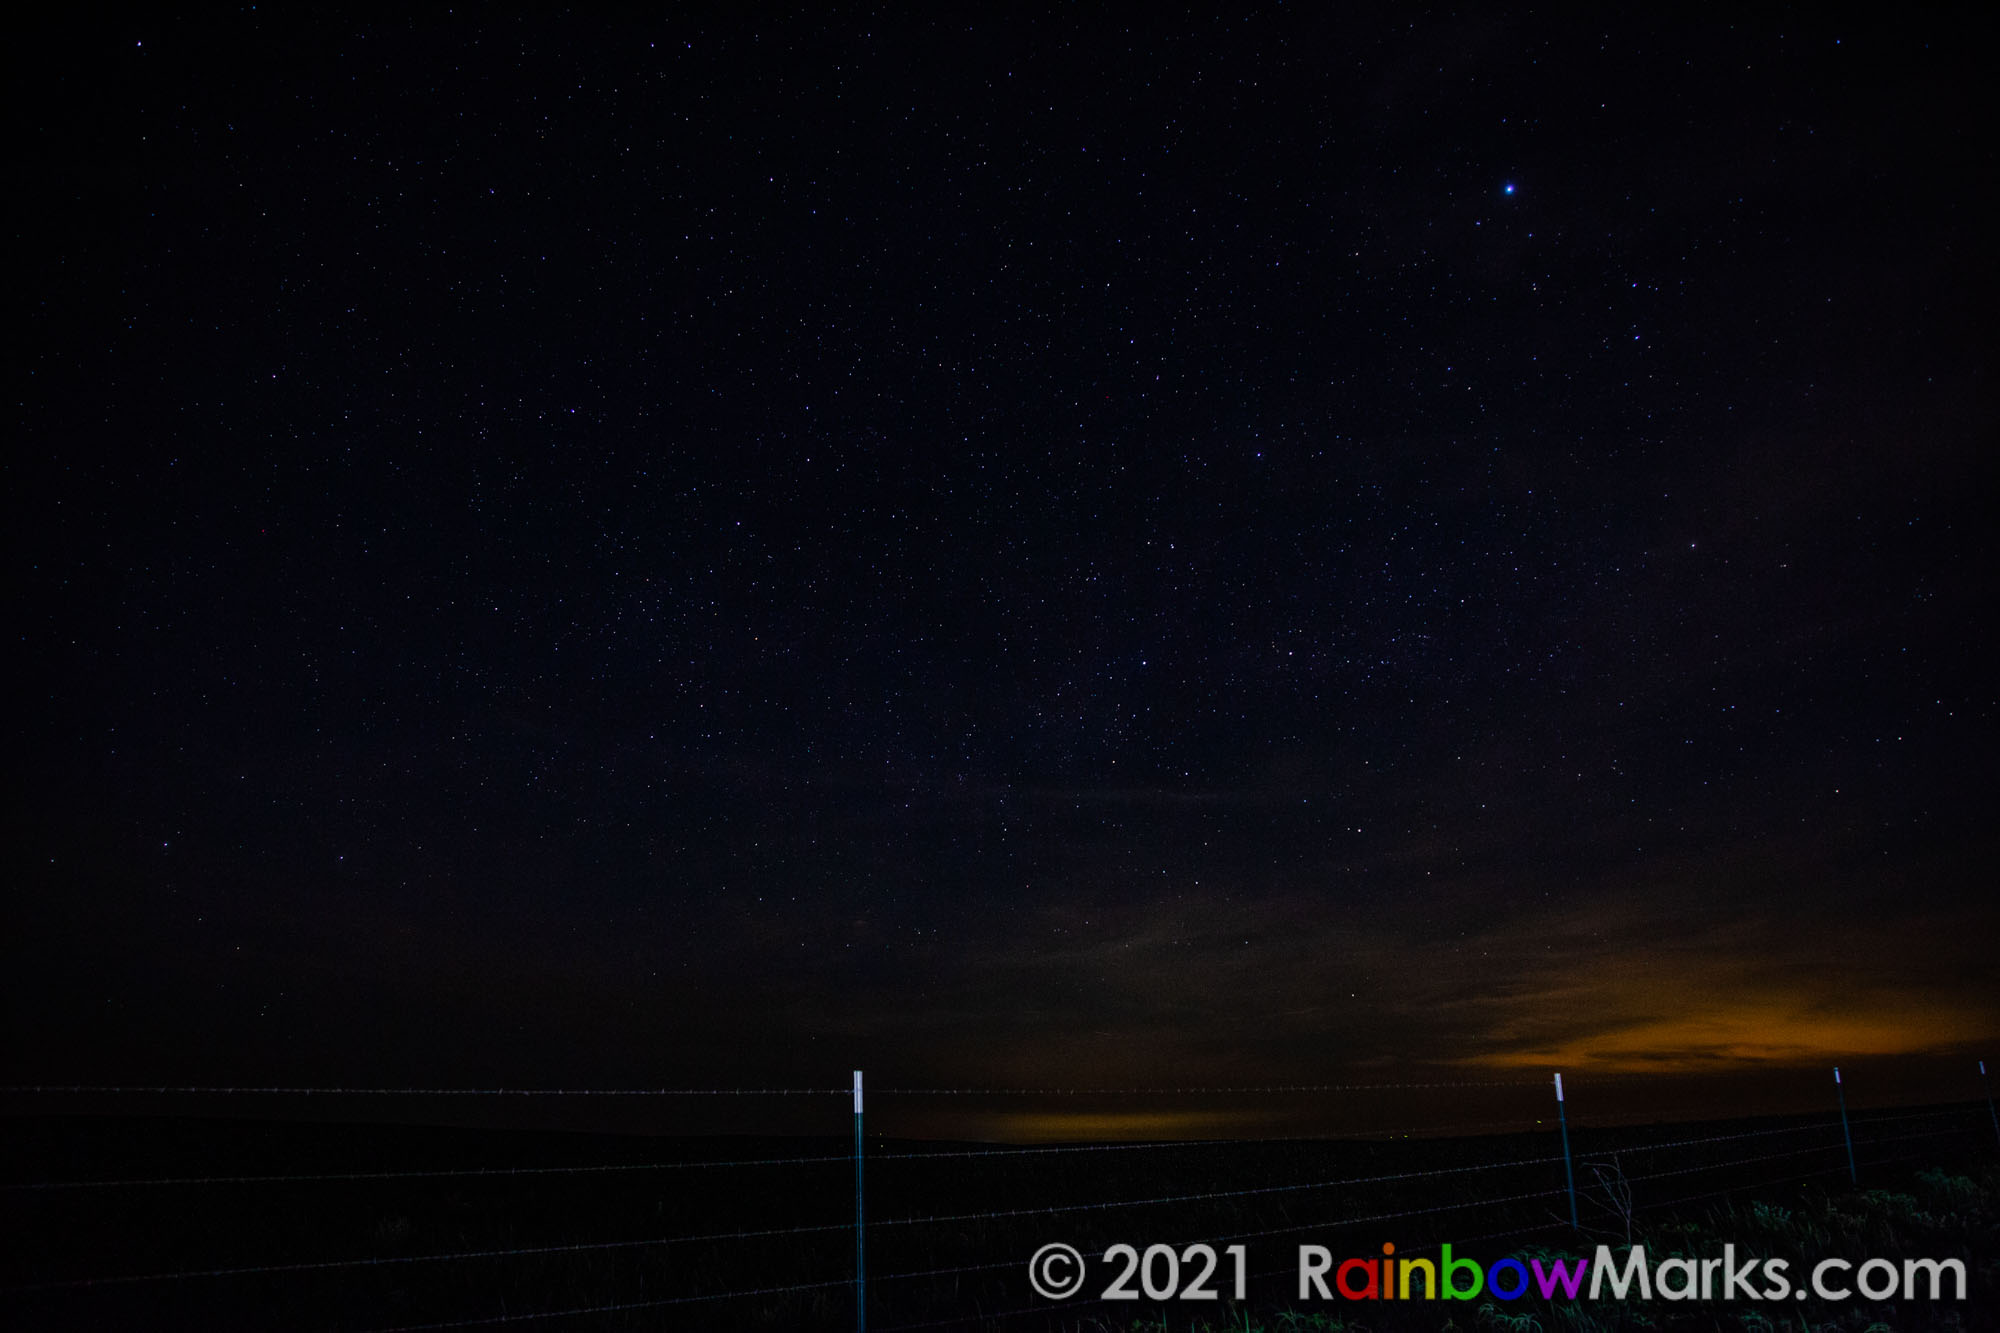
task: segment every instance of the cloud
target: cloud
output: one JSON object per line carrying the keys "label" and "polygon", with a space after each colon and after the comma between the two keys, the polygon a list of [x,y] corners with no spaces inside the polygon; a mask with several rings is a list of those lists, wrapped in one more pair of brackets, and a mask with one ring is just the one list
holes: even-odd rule
{"label": "cloud", "polygon": [[1521,1045],[1469,1057],[1464,1064],[1496,1068],[1587,1069],[1616,1072],[1699,1072],[1751,1065],[1788,1066],[1831,1062],[1851,1057],[1920,1054],[1964,1045],[1993,1032],[1992,1016],[1955,1010],[1935,997],[1912,993],[1870,997],[1814,995],[1728,996],[1679,1016],[1603,1026],[1539,1045]]}

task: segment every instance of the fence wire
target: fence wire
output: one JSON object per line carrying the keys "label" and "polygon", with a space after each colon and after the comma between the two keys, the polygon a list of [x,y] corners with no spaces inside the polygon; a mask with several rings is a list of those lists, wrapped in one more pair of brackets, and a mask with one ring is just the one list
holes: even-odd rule
{"label": "fence wire", "polygon": [[[10,1288],[15,1296],[172,1282],[510,1259],[848,1233],[857,1227],[853,1219],[836,1222],[676,1235],[177,1270],[67,1279]],[[854,1164],[853,1153],[631,1163],[125,1178],[8,1183],[0,1191],[19,1195],[138,1188],[533,1177]],[[867,1219],[868,1230],[975,1224],[1277,1196],[1552,1165],[1564,1158],[1551,1154],[1420,1170],[1038,1206]],[[848,1096],[851,1088],[406,1088],[36,1085],[0,1089],[0,1095],[128,1095],[316,1097],[615,1098]],[[874,1090],[879,1097],[1092,1097],[1269,1095],[1546,1086],[1537,1081],[1120,1088],[891,1088]],[[1621,1145],[1608,1150],[1613,1160],[1812,1133],[1827,1139],[1800,1147],[1617,1176],[1622,1183],[1650,1182],[1741,1168],[1837,1151],[1836,1122],[1821,1118],[1765,1128]],[[399,1333],[578,1317],[852,1288],[849,1277],[403,1325],[378,1333]],[[864,1153],[866,1164],[1001,1161],[1095,1153],[1127,1153],[1303,1142],[1338,1142],[1322,1136],[1286,1138],[1170,1140]],[[1971,1106],[1938,1110],[1885,1108],[1849,1116],[1858,1150],[1983,1131],[1970,1122]],[[1205,1241],[1227,1243],[1558,1198],[1566,1189],[1550,1188],[1444,1204],[1239,1231]],[[1844,1171],[1844,1161],[1795,1173],[1637,1205],[1627,1213],[1681,1205]],[[870,1275],[872,1284],[932,1281],[1019,1267],[1013,1259]],[[1068,1311],[1102,1302],[1084,1301],[973,1315],[983,1321]],[[1525,1118],[1414,1128],[1404,1133],[1427,1135],[1463,1128],[1527,1128]],[[1885,1136],[1870,1131],[1956,1117],[1967,1124]],[[1890,1157],[1868,1154],[1870,1169],[1922,1156],[1910,1151]],[[1520,1234],[1568,1225],[1552,1213],[1552,1222],[1487,1235]],[[939,1321],[895,1326],[912,1330],[964,1322],[962,1315]],[[1360,1133],[1397,1134],[1397,1130],[1349,1132],[1342,1140],[1360,1142]],[[1593,1199],[1592,1214],[1620,1215]],[[1285,1269],[1250,1275],[1260,1279],[1296,1270]]]}

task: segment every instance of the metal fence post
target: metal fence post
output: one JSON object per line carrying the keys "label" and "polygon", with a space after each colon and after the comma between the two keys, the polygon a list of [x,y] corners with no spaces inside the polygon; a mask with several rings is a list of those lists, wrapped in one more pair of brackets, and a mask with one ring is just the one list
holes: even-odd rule
{"label": "metal fence post", "polygon": [[853,1077],[854,1183],[855,1218],[855,1283],[856,1299],[855,1316],[857,1333],[866,1333],[866,1280],[864,1236],[865,1218],[863,1180],[863,1072],[855,1069]]}
{"label": "metal fence post", "polygon": [[1558,1110],[1572,1229],[1579,1229],[1578,1209],[1572,1161],[1564,1105],[1564,1097],[1561,1072],[1554,1074],[1554,1087]]}
{"label": "metal fence post", "polygon": [[1982,1079],[1989,1108],[1989,1114],[1993,1122],[1997,1139],[2000,1139],[2000,1111],[1996,1111],[1991,1084],[1984,1059],[1978,1061],[1978,1066]]}
{"label": "metal fence post", "polygon": [[1833,1073],[1850,1171],[1850,1182],[1858,1185],[1858,1178],[1852,1140],[1839,1067],[1834,1067]]}

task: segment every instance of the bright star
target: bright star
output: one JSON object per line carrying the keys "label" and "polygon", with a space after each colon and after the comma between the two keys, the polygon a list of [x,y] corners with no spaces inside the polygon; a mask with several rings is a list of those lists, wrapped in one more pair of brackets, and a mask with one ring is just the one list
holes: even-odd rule
{"label": "bright star", "polygon": [[1513,183],[1507,183],[1503,185],[1503,193],[1510,195],[1514,193],[1516,188]]}

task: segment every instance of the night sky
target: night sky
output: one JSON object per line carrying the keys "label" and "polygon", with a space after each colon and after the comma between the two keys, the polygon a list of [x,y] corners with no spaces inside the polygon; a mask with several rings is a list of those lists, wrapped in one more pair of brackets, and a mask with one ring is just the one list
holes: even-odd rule
{"label": "night sky", "polygon": [[1138,27],[1070,17],[325,22],[38,20],[13,46],[11,445],[5,450],[12,672],[4,969],[7,1081],[839,1086],[854,1066],[928,1084],[1188,1082],[1723,1069],[1974,1051],[2000,1033],[1993,870],[1994,141],[1987,44],[1953,21],[1898,11],[1894,26],[1508,23],[1440,10],[1337,22],[1283,9]]}

